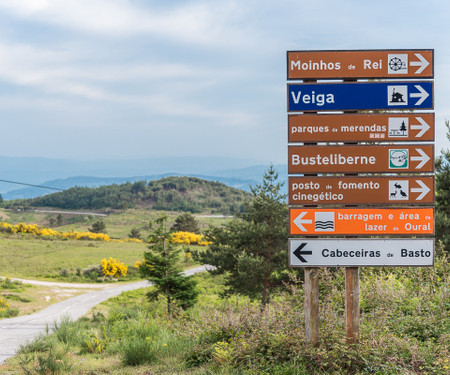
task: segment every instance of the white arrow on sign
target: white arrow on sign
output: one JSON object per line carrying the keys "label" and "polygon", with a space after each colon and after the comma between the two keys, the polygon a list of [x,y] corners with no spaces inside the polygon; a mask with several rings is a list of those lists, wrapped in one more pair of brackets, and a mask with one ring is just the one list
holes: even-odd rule
{"label": "white arrow on sign", "polygon": [[417,200],[421,200],[427,195],[430,190],[423,182],[422,180],[415,180],[420,186],[420,188],[411,188],[411,192],[420,193],[422,193],[415,199]]}
{"label": "white arrow on sign", "polygon": [[416,169],[421,169],[430,159],[430,158],[422,149],[418,148],[416,148],[416,151],[422,156],[412,156],[410,159],[413,161],[420,161],[420,162],[416,167]]}
{"label": "white arrow on sign", "polygon": [[418,68],[415,72],[415,74],[419,74],[423,72],[423,71],[429,64],[429,63],[420,53],[416,53],[415,56],[421,61],[412,61],[410,62],[410,66],[419,66],[419,70]]}
{"label": "white arrow on sign", "polygon": [[416,121],[417,119],[420,123],[421,124],[411,125],[411,129],[414,130],[420,130],[420,132],[414,137],[422,137],[430,128],[430,127],[425,120],[424,120],[420,117],[416,117]]}
{"label": "white arrow on sign", "polygon": [[419,85],[414,85],[417,90],[419,90],[419,93],[410,93],[410,97],[413,98],[419,98],[419,100],[414,104],[417,106],[421,105],[429,95],[430,94]]}
{"label": "white arrow on sign", "polygon": [[292,221],[298,226],[298,228],[302,231],[306,231],[306,228],[302,226],[304,225],[302,224],[312,224],[312,220],[310,219],[303,219],[303,217],[308,213],[306,212],[302,212],[297,218]]}

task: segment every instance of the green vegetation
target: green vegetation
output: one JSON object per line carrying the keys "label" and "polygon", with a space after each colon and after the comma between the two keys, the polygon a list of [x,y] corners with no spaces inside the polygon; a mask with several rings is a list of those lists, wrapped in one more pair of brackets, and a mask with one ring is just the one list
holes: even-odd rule
{"label": "green vegetation", "polygon": [[148,293],[149,300],[155,300],[161,295],[165,296],[168,315],[172,314],[173,305],[186,309],[194,305],[197,299],[199,291],[196,288],[196,284],[191,277],[186,277],[182,275],[183,269],[179,266],[180,258],[180,249],[171,243],[172,232],[167,229],[167,217],[163,216],[154,222],[159,226],[150,235],[148,240],[149,244],[149,251],[144,253],[144,260],[139,266],[139,271],[141,275],[155,285],[152,291]]}
{"label": "green vegetation", "polygon": [[133,227],[128,235],[129,238],[142,239],[141,237],[141,233],[139,229],[134,227]]}
{"label": "green vegetation", "polygon": [[106,233],[106,227],[105,223],[101,220],[98,220],[92,224],[92,227],[88,229],[90,232],[95,233]]}
{"label": "green vegetation", "polygon": [[25,285],[20,282],[11,280],[9,277],[3,278],[5,279],[0,279],[0,319],[14,317],[19,314],[19,308],[11,305],[10,301],[26,303],[31,302],[31,300],[21,294],[26,290],[29,285]]}
{"label": "green vegetation", "polygon": [[[128,265],[128,272],[125,280],[139,280],[137,270],[134,266],[136,262],[142,260],[146,247],[146,243],[126,242],[80,241],[69,239],[48,238],[35,236],[31,234],[15,234],[0,232],[0,276],[8,276],[18,278],[72,282],[89,282],[96,281],[97,277],[89,271],[97,270],[102,259],[116,258]],[[145,241],[150,233],[149,223],[162,215],[160,211],[130,209],[123,212],[118,212],[102,218],[111,237],[126,239],[132,228],[137,228]],[[48,225],[48,213],[0,211],[5,221],[15,224],[26,221],[44,226]],[[88,232],[88,228],[98,219],[81,215],[82,222],[57,228],[60,231],[73,231]],[[218,217],[198,218],[200,228],[204,228],[212,223],[220,224],[225,222],[229,219]],[[188,253],[201,248],[195,245],[179,245]],[[179,214],[168,212],[168,225],[172,225]],[[183,263],[183,267],[191,267],[197,264],[189,259]]]}
{"label": "green vegetation", "polygon": [[[320,340],[317,346],[305,345],[303,284],[299,274],[286,270],[287,209],[280,194],[275,171],[270,168],[261,184],[253,189],[252,200],[245,204],[245,211],[232,219],[198,218],[200,229],[216,221],[207,231],[213,246],[202,255],[202,247],[184,246],[173,252],[164,239],[168,236],[167,228],[175,224],[181,215],[171,211],[156,230],[147,224],[161,216],[158,212],[139,209],[124,209],[103,219],[110,235],[122,238],[137,231],[144,238],[150,237],[150,246],[142,262],[147,243],[93,242],[40,238],[30,235],[0,233],[0,273],[14,276],[67,280],[98,280],[100,260],[113,257],[128,265],[127,280],[138,277],[137,261],[144,276],[157,283],[154,287],[127,292],[100,305],[86,317],[74,322],[65,319],[58,324],[54,334],[43,335],[21,349],[20,354],[0,367],[0,374],[82,374],[105,373],[116,375],[192,374],[287,375],[325,374],[338,375],[404,375],[442,375],[450,373],[450,268],[448,254],[443,250],[448,244],[448,230],[443,227],[434,267],[360,268],[361,331],[359,343],[347,345],[344,320],[344,270],[340,268],[320,268]],[[181,265],[185,268],[195,265],[189,256],[194,249],[198,250],[197,258],[218,265],[218,271],[194,276],[196,289],[175,282]],[[448,217],[448,155],[437,165],[437,211]],[[151,184],[138,183],[129,185],[135,203],[144,202]],[[10,221],[18,220],[20,215],[48,222],[49,218],[35,213],[6,211]],[[199,290],[197,303],[193,306],[177,296],[175,287],[187,292],[184,297],[197,297],[195,290]],[[66,227],[87,228],[99,219],[87,217]],[[7,290],[2,304],[21,298],[22,294]],[[184,259],[178,259],[177,254],[182,249],[185,254]],[[260,297],[264,307],[254,301]],[[167,192],[174,187],[168,183]],[[172,303],[175,297],[181,304]]]}
{"label": "green vegetation", "polygon": [[240,214],[221,227],[210,227],[206,232],[206,239],[212,242],[208,250],[199,254],[194,254],[194,259],[198,258],[203,263],[212,265],[216,267],[215,274],[225,274],[227,287],[226,294],[236,293],[248,296],[252,298],[260,298],[263,306],[269,301],[271,292],[278,287],[282,286],[287,277],[287,269],[286,265],[288,237],[288,211],[287,204],[283,202],[285,196],[280,194],[281,185],[278,181],[278,173],[271,167],[264,176],[262,185],[257,185],[252,190],[253,198],[250,202],[246,203],[244,212]]}
{"label": "green vegetation", "polygon": [[[1,275],[7,275],[11,277],[44,280],[54,280],[84,282],[96,281],[97,277],[93,279],[86,270],[91,267],[95,268],[99,266],[102,259],[112,257],[119,259],[129,266],[133,266],[137,260],[141,260],[145,245],[141,243],[118,243],[98,241],[54,240],[41,239],[26,235],[20,236],[9,236],[1,234],[0,261],[0,269]],[[138,278],[137,272],[129,271],[126,280]]]}
{"label": "green vegetation", "polygon": [[77,374],[95,372],[114,374],[186,374],[290,374],[303,375],[388,374],[392,375],[419,374],[445,375],[450,371],[450,292],[448,288],[450,280],[450,267],[446,257],[437,257],[435,268],[361,268],[361,338],[358,346],[345,344],[343,269],[320,269],[321,340],[317,348],[304,344],[303,295],[302,284],[293,279],[289,283],[289,291],[274,297],[263,310],[244,297],[224,299],[217,298],[225,289],[225,277],[205,274],[195,276],[201,291],[198,304],[187,311],[176,310],[174,318],[168,319],[163,298],[150,303],[146,298],[147,290],[138,290],[125,293],[104,303],[88,317],[75,322],[62,321],[55,334],[43,336],[21,350],[19,356],[8,361],[3,373],[14,374],[23,373],[23,367],[31,374],[37,374],[39,368],[50,367],[58,363],[68,369],[57,373]]}
{"label": "green vegetation", "polygon": [[172,225],[171,230],[174,231],[182,231],[200,234],[200,229],[198,221],[195,218],[190,212],[185,212],[180,215],[175,219],[175,223]]}
{"label": "green vegetation", "polygon": [[134,207],[149,208],[156,210],[197,212],[206,212],[227,214],[241,211],[244,199],[250,195],[246,192],[232,188],[218,182],[212,182],[192,177],[169,177],[156,181],[151,181],[147,184],[143,181],[118,185],[103,186],[96,188],[76,187],[63,191],[28,200],[18,200],[4,202],[4,207],[10,208],[55,207],[62,209],[117,209],[121,210]]}

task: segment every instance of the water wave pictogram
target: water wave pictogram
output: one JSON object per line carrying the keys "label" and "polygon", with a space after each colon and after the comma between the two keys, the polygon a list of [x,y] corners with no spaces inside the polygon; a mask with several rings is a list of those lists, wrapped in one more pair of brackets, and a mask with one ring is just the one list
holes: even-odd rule
{"label": "water wave pictogram", "polygon": [[323,221],[317,220],[319,221],[315,221],[315,229],[317,230],[334,229],[334,221],[330,220],[328,221]]}

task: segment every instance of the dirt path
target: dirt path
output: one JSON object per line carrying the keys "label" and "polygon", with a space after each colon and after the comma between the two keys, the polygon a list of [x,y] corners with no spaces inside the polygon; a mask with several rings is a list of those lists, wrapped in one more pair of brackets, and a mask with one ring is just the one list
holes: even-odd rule
{"label": "dirt path", "polygon": [[[34,314],[21,316],[14,318],[0,320],[0,364],[4,362],[6,359],[15,355],[20,346],[32,340],[40,334],[45,333],[47,327],[53,327],[55,323],[60,322],[63,317],[68,317],[72,320],[76,320],[86,314],[91,308],[108,299],[121,294],[122,292],[146,287],[150,285],[147,281],[141,281],[132,283],[119,285],[115,284],[102,290],[93,291],[76,296],[50,306]],[[206,270],[208,266],[200,266],[184,272],[186,277]],[[52,285],[59,284],[68,284],[66,283],[51,283]],[[97,289],[99,284],[94,284]]]}
{"label": "dirt path", "polygon": [[108,215],[106,214],[90,212],[70,211],[47,210],[41,209],[35,209],[32,211],[36,212],[45,213],[50,213],[57,214],[55,213],[62,214],[82,215],[89,215],[94,216],[107,217]]}
{"label": "dirt path", "polygon": [[[54,287],[66,288],[87,289],[101,289],[115,287],[119,284],[114,283],[106,284],[99,284],[101,283],[93,284],[74,283],[56,282],[43,281],[35,280],[31,280],[16,278],[9,278],[14,281],[18,281],[25,284],[38,285]],[[0,276],[1,279],[5,279],[6,277]]]}

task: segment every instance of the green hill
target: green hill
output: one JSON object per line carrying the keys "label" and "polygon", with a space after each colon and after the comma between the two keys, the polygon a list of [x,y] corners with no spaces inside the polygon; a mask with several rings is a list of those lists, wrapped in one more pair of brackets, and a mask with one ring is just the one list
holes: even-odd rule
{"label": "green hill", "polygon": [[168,177],[159,180],[147,182],[143,181],[138,181],[134,183],[114,184],[96,188],[78,187],[32,199],[22,200],[14,200],[5,202],[4,207],[9,208],[24,207],[28,208],[37,207],[51,207],[63,209],[114,209],[137,208],[151,208],[160,210],[202,212],[222,213],[226,214],[241,211],[244,200],[250,198],[250,194],[241,190],[229,187],[221,183],[208,181],[193,177]]}

